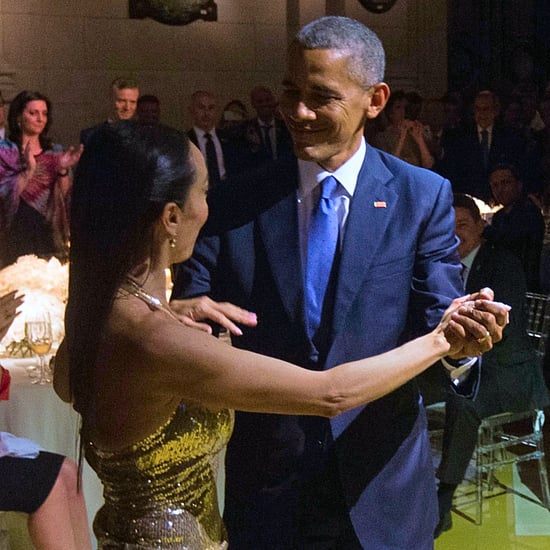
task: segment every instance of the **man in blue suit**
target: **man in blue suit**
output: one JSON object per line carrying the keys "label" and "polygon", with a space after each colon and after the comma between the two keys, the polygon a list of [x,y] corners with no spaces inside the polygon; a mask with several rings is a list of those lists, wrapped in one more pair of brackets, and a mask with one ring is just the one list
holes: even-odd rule
{"label": "man in blue suit", "polygon": [[[217,300],[230,302],[257,314],[257,322],[246,323],[232,344],[315,369],[328,369],[340,362],[384,352],[434,326],[451,299],[462,293],[449,183],[437,174],[414,167],[367,145],[362,135],[366,120],[377,116],[386,104],[390,89],[383,81],[384,50],[376,35],[357,21],[341,17],[324,17],[305,26],[291,45],[280,105],[299,160],[293,170],[297,188],[253,220],[218,237],[202,238],[191,261],[178,267],[171,305],[189,318],[211,317],[236,334],[240,331],[232,321],[246,318],[241,312],[236,316]],[[385,397],[332,420],[246,413],[237,415],[234,434],[227,451],[225,515],[231,549],[247,549],[432,549],[437,516],[436,488],[424,416],[415,384],[410,382]],[[329,175],[338,180],[332,200],[338,219],[337,251],[325,260],[332,268],[319,319],[314,323],[306,280],[310,220],[317,215],[321,185]],[[507,315],[504,306],[488,314],[486,302],[480,300],[472,316],[477,320],[467,333],[446,335],[461,345],[461,357],[478,355],[500,339]],[[472,392],[477,369],[467,375],[476,358],[449,364],[457,388]]]}

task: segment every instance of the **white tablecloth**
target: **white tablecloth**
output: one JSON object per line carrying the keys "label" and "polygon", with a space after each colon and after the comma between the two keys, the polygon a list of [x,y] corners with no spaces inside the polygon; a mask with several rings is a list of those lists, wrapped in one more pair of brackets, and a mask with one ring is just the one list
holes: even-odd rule
{"label": "white tablecloth", "polygon": [[[79,422],[79,417],[72,407],[57,397],[51,384],[43,386],[32,385],[24,367],[36,363],[37,359],[2,359],[0,363],[9,370],[11,377],[10,398],[6,401],[0,401],[0,431],[6,431],[35,441],[46,450],[62,454],[77,461],[77,437]],[[102,504],[102,487],[96,475],[86,463],[84,463],[83,478],[83,487],[88,513],[90,528],[96,512]],[[21,514],[1,514],[0,525],[8,526],[10,530],[11,550],[25,550],[33,548],[28,539]]]}

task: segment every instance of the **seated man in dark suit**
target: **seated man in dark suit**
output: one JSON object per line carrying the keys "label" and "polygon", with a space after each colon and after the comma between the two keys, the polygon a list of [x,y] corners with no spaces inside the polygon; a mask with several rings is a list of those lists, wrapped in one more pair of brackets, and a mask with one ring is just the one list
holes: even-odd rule
{"label": "seated man in dark suit", "polygon": [[86,146],[93,134],[100,128],[105,125],[112,124],[119,120],[128,120],[134,117],[136,111],[139,94],[139,90],[137,82],[133,79],[117,78],[111,83],[112,101],[111,108],[107,120],[99,124],[82,130],[80,134],[80,143]]}
{"label": "seated man in dark suit", "polygon": [[521,264],[514,254],[482,239],[485,224],[473,199],[467,195],[455,194],[456,233],[460,240],[458,251],[463,267],[466,291],[470,292],[481,285],[487,285],[494,289],[496,299],[501,300],[512,306],[510,324],[505,328],[502,341],[494,345],[493,349],[483,355],[483,364],[477,396],[470,400],[450,391],[446,396],[446,412],[441,462],[437,474],[440,481],[438,493],[440,512],[440,522],[436,531],[436,536],[452,527],[450,512],[454,491],[463,478],[475,447],[478,428],[483,418],[507,411],[522,411],[546,406],[549,402],[539,360],[526,332],[527,322],[525,314],[525,278]]}

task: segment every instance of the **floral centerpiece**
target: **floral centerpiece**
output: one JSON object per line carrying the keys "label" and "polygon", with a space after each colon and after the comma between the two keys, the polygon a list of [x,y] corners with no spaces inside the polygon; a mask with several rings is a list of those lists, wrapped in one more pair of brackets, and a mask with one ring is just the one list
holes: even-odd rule
{"label": "floral centerpiece", "polygon": [[20,294],[24,294],[25,298],[18,315],[4,338],[0,343],[0,352],[5,354],[22,355],[20,344],[25,339],[25,317],[32,312],[43,311],[49,312],[52,324],[53,340],[52,349],[56,349],[64,336],[64,316],[68,293],[68,264],[62,265],[55,257],[48,261],[32,255],[21,256],[15,263],[0,270],[0,296],[15,289]]}

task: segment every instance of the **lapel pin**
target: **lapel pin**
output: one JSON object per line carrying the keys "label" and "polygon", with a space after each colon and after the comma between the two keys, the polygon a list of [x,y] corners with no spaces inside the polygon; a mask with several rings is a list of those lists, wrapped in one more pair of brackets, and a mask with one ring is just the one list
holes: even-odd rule
{"label": "lapel pin", "polygon": [[374,203],[373,203],[375,208],[386,208],[387,206],[387,205],[386,201],[374,201]]}

